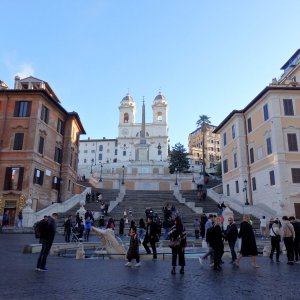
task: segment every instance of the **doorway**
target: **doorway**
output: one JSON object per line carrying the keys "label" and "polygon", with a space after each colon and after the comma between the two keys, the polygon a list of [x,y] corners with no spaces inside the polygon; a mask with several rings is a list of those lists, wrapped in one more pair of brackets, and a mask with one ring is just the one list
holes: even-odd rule
{"label": "doorway", "polygon": [[9,207],[5,207],[4,209],[5,210],[3,211],[8,213],[9,219],[8,226],[15,226],[16,222],[15,218],[16,216],[16,210],[15,206],[14,208]]}
{"label": "doorway", "polygon": [[300,203],[294,203],[295,209],[295,217],[296,219],[300,219]]}

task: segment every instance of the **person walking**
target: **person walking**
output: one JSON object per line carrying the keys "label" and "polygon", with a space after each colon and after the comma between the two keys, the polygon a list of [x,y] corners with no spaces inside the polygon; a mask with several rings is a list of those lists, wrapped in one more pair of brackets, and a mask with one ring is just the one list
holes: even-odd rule
{"label": "person walking", "polygon": [[139,230],[138,234],[140,241],[143,241],[145,233],[146,225],[143,218],[142,217],[139,221]]}
{"label": "person walking", "polygon": [[125,222],[124,218],[121,218],[119,222],[119,235],[122,236],[124,235]]}
{"label": "person walking", "polygon": [[177,216],[174,221],[175,223],[170,230],[169,234],[170,238],[170,246],[172,250],[172,267],[171,274],[176,274],[177,257],[178,255],[178,263],[181,268],[180,269],[180,274],[184,274],[185,260],[186,235],[185,229],[179,216]]}
{"label": "person walking", "polygon": [[283,216],[282,219],[282,235],[284,243],[286,248],[287,258],[288,261],[287,264],[292,265],[294,264],[294,249],[293,245],[295,236],[295,233],[294,228],[290,222],[287,216]]}
{"label": "person walking", "polygon": [[294,228],[295,234],[295,238],[293,243],[294,249],[294,254],[295,262],[297,263],[299,262],[300,252],[300,221],[295,219],[295,217],[291,216],[289,219]]}
{"label": "person walking", "polygon": [[215,215],[210,214],[206,223],[205,224],[205,240],[207,244],[208,250],[206,254],[204,256],[200,257],[199,258],[199,262],[202,266],[204,260],[209,256],[210,256],[210,263],[212,267],[214,262],[214,256],[213,258],[214,253],[213,249],[210,244],[211,234],[211,230],[213,226],[215,219]]}
{"label": "person walking", "polygon": [[40,232],[41,236],[40,238],[42,243],[42,247],[40,253],[37,263],[36,271],[41,271],[41,272],[49,270],[46,267],[47,258],[49,254],[55,236],[56,230],[56,220],[58,216],[57,213],[53,213],[51,218],[49,215],[46,221],[41,224],[43,224],[40,228]]}
{"label": "person walking", "polygon": [[240,261],[243,257],[248,256],[252,256],[252,265],[255,269],[259,267],[256,262],[256,257],[258,253],[256,243],[254,232],[252,226],[249,221],[250,219],[249,215],[244,215],[240,226],[240,230],[237,237],[241,238],[242,244],[240,253],[238,257],[235,261],[234,264],[237,266],[239,266]]}
{"label": "person walking", "polygon": [[238,236],[238,230],[233,218],[234,217],[229,217],[228,220],[228,224],[224,234],[225,238],[228,242],[229,247],[231,252],[231,256],[232,258],[231,263],[232,263],[237,259],[237,255],[235,251],[235,246]]}
{"label": "person walking", "polygon": [[133,264],[131,264],[132,259],[135,259],[136,261],[135,267],[140,267],[141,265],[140,261],[139,248],[139,240],[136,227],[132,227],[131,226],[129,236],[130,234],[130,243],[129,248],[127,252],[127,256],[126,257],[128,261],[125,265],[125,266],[129,267]]}
{"label": "person walking", "polygon": [[194,221],[193,225],[194,227],[195,238],[196,240],[199,239],[200,235],[200,223],[198,219],[196,218]]}
{"label": "person walking", "polygon": [[20,210],[18,214],[18,222],[17,226],[22,228],[23,226],[22,221],[23,223],[23,217],[22,210]]}
{"label": "person walking", "polygon": [[221,218],[217,217],[211,229],[210,245],[212,248],[214,252],[214,270],[218,271],[222,270],[221,266],[223,253],[224,253],[224,247],[222,231],[222,225]]}
{"label": "person walking", "polygon": [[276,249],[276,262],[281,262],[279,261],[280,251],[281,231],[279,227],[279,223],[278,220],[274,220],[272,223],[272,225],[269,230],[271,239],[271,245],[270,260],[273,261],[273,256]]}
{"label": "person walking", "polygon": [[90,217],[88,216],[85,220],[85,241],[88,242],[89,240],[89,236],[92,225],[92,221]]}
{"label": "person walking", "polygon": [[156,260],[157,258],[156,244],[157,240],[157,227],[155,222],[153,222],[153,217],[149,216],[147,219],[147,223],[146,232],[143,243],[143,245],[147,253],[147,254],[151,254],[151,252],[149,248],[148,243],[150,243],[153,253],[153,260]]}

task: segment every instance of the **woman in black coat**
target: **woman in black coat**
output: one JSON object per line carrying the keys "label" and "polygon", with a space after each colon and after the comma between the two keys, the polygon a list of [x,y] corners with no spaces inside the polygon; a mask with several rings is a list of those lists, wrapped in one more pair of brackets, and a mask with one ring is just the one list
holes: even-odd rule
{"label": "woman in black coat", "polygon": [[242,243],[240,252],[239,256],[235,262],[234,262],[236,266],[239,266],[239,263],[243,256],[252,256],[252,266],[256,268],[260,267],[256,264],[256,257],[258,253],[256,243],[256,241],[253,229],[250,223],[249,222],[250,219],[248,215],[244,215],[242,223],[240,225],[240,230],[238,236],[240,239],[241,237],[241,243]]}
{"label": "woman in black coat", "polygon": [[210,244],[214,251],[214,270],[220,271],[222,269],[221,266],[222,258],[224,251],[224,246],[223,239],[221,218],[217,217],[213,226],[211,229]]}
{"label": "woman in black coat", "polygon": [[[180,273],[180,274],[184,274],[185,258],[186,237],[186,234],[185,229],[179,216],[178,215],[175,219],[175,223],[170,230],[169,234],[170,240],[170,246],[172,250],[172,268],[171,272],[172,274],[176,274],[177,255],[179,262],[179,266],[181,266]],[[178,245],[174,245],[174,241],[178,241]]]}

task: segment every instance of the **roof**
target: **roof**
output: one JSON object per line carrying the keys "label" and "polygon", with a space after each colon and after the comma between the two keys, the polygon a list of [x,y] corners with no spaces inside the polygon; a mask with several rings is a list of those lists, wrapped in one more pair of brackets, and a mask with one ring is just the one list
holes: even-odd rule
{"label": "roof", "polygon": [[289,65],[300,53],[300,49],[298,49],[289,59],[281,68],[281,70],[285,70]]}
{"label": "roof", "polygon": [[222,128],[232,117],[234,115],[238,113],[243,113],[243,114],[250,108],[258,102],[266,93],[270,91],[291,90],[300,90],[300,87],[296,87],[276,86],[268,86],[259,93],[244,109],[240,110],[234,110],[219,124],[213,132],[214,133],[218,133]]}
{"label": "roof", "polygon": [[113,141],[117,141],[117,139],[83,139],[85,140],[80,140],[80,142],[100,142]]}
{"label": "roof", "polygon": [[42,94],[55,106],[67,116],[70,117],[72,116],[75,117],[78,122],[78,126],[79,126],[82,132],[80,133],[85,134],[86,134],[85,130],[84,129],[79,116],[77,112],[67,112],[64,107],[49,94],[46,90],[42,89],[32,89],[28,90],[18,89],[6,89],[4,90],[0,90],[0,94],[33,94],[38,94],[38,93]]}

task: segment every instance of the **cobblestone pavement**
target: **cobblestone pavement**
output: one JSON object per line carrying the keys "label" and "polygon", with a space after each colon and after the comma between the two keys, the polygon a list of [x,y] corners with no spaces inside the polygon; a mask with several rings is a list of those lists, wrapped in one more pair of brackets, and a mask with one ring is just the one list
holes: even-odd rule
{"label": "cobblestone pavement", "polygon": [[[229,264],[229,258],[224,259],[223,271],[219,272],[211,270],[207,264],[201,267],[197,259],[187,259],[186,274],[182,274],[170,275],[170,260],[142,261],[142,268],[126,268],[123,260],[110,260],[96,259],[76,260],[72,258],[49,256],[48,261],[49,272],[38,272],[34,271],[38,254],[22,254],[24,244],[37,243],[32,234],[0,234],[0,291],[1,299],[19,300],[52,299],[59,300],[98,299],[219,299],[300,299],[300,264],[292,266],[287,265],[285,256],[281,255],[281,263],[271,263],[267,257],[259,257],[258,262],[261,267],[255,270],[251,267],[250,258],[243,258],[239,269]],[[62,241],[61,236],[55,241]]]}

